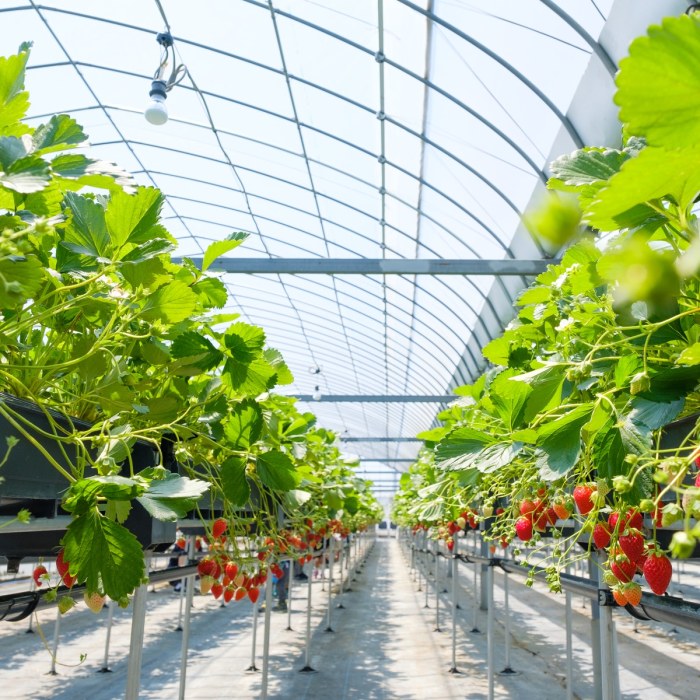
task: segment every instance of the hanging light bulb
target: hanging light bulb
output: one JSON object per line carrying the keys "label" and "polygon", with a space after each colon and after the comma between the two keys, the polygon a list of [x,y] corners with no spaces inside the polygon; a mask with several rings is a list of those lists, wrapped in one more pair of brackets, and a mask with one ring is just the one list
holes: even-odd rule
{"label": "hanging light bulb", "polygon": [[315,388],[314,392],[312,395],[312,399],[315,401],[320,401],[322,396],[320,389],[321,388],[317,385]]}
{"label": "hanging light bulb", "polygon": [[[181,82],[187,72],[184,65],[175,63],[175,58],[172,35],[168,32],[158,33],[156,39],[162,48],[161,61],[154,75],[149,94],[151,100],[144,112],[145,120],[154,125],[162,125],[168,121],[168,113],[166,103],[167,94],[173,87]],[[165,78],[166,69],[170,61],[174,64],[169,78]]]}

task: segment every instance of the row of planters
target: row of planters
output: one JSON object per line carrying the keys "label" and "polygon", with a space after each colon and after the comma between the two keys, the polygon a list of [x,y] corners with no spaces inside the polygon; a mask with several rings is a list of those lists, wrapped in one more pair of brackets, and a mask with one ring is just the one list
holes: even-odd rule
{"label": "row of planters", "polygon": [[[200,270],[189,261],[172,262],[175,240],[159,221],[165,198],[157,188],[139,187],[115,165],[87,157],[81,149],[87,138],[80,126],[65,114],[33,128],[22,121],[30,104],[23,83],[30,47],[24,44],[17,55],[0,59],[0,434],[0,514],[6,527],[0,530],[0,554],[16,560],[26,555],[58,555],[64,583],[84,584],[89,598],[109,596],[123,605],[145,576],[143,549],[173,544],[177,519],[197,517],[223,555],[234,561],[249,551],[240,544],[250,535],[278,542],[280,529],[294,527],[315,511],[360,526],[376,516],[376,505],[366,484],[355,479],[334,445],[335,435],[315,426],[314,415],[297,411],[293,399],[270,393],[274,387],[294,381],[279,352],[266,346],[264,331],[223,311],[229,298],[222,280],[206,272],[214,260],[244,242],[246,235],[236,233],[207,247]],[[70,519],[65,530],[35,527],[58,516]],[[214,520],[225,523],[226,544],[211,531]],[[33,516],[36,520],[30,533],[17,525]]]}
{"label": "row of planters", "polygon": [[624,145],[621,149],[588,147],[562,157],[551,164],[550,199],[528,219],[531,230],[549,246],[567,246],[564,255],[519,296],[515,316],[502,335],[483,348],[489,367],[474,384],[457,388],[458,400],[438,417],[442,425],[418,436],[426,443],[417,463],[403,476],[393,518],[404,526],[423,526],[447,540],[470,519],[488,522],[484,536],[495,544],[512,544],[518,554],[540,562],[545,543],[558,539],[545,562],[551,589],[559,590],[559,574],[570,562],[599,550],[606,552],[605,577],[620,603],[640,601],[641,589],[634,576],[642,572],[653,593],[663,594],[672,578],[672,559],[697,555],[700,532],[700,494],[698,426],[700,366],[700,230],[695,212],[700,186],[700,66],[696,57],[700,55],[700,14],[666,19],[633,42],[616,78]]}

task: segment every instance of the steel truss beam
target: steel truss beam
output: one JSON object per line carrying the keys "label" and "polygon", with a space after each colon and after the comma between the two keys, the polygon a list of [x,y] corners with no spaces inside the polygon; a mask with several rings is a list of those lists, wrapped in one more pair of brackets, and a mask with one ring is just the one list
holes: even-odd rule
{"label": "steel truss beam", "polygon": [[376,403],[450,403],[459,399],[457,395],[321,395],[319,399],[314,399],[312,394],[300,394],[294,396],[297,400],[311,402],[332,402],[341,403],[345,402]]}
{"label": "steel truss beam", "polygon": [[[258,274],[298,274],[381,275],[387,274],[410,275],[422,274],[437,275],[533,276],[544,272],[553,261],[532,259],[528,260],[505,259],[501,260],[474,259],[470,260],[420,259],[315,258],[240,258],[232,259],[220,258],[211,265],[210,269],[231,273]],[[201,268],[202,258],[190,258],[195,265]],[[175,263],[181,262],[182,258],[172,258]]]}
{"label": "steel truss beam", "polygon": [[341,442],[421,442],[423,441],[415,437],[345,437],[341,437]]}

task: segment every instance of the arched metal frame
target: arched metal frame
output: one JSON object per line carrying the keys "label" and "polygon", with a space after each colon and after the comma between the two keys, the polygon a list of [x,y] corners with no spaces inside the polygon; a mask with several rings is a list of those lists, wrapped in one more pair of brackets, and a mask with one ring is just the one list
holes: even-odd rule
{"label": "arched metal frame", "polygon": [[[173,119],[194,128],[211,130],[219,146],[221,159],[129,138],[111,114],[136,110],[101,103],[82,69],[96,69],[147,81],[151,77],[111,66],[74,60],[48,20],[52,12],[152,35],[157,30],[28,0],[28,4],[0,9],[0,14],[29,10],[37,13],[67,60],[30,67],[30,71],[62,66],[72,67],[96,103],[69,111],[99,110],[140,167],[138,172],[155,185],[157,177],[183,177],[176,173],[146,168],[138,153],[144,147],[207,159],[230,168],[241,188],[225,186],[198,178],[191,179],[206,188],[221,187],[244,197],[245,209],[174,194],[166,198],[175,220],[202,251],[202,241],[218,239],[216,231],[227,224],[181,212],[185,202],[250,217],[264,251],[272,256],[266,242],[279,243],[315,257],[319,253],[306,247],[306,240],[318,240],[330,257],[330,244],[352,257],[352,240],[362,240],[379,247],[383,255],[400,255],[386,240],[387,230],[412,245],[416,255],[441,257],[420,232],[425,221],[431,223],[446,237],[479,257],[478,247],[453,230],[444,215],[427,205],[424,194],[429,191],[460,215],[460,226],[488,238],[509,257],[515,256],[505,236],[492,228],[483,218],[428,177],[423,162],[427,147],[495,194],[508,210],[521,214],[506,188],[430,135],[427,118],[430,96],[439,95],[490,131],[532,173],[533,181],[547,181],[546,166],[477,108],[461,100],[433,80],[431,70],[431,43],[436,26],[476,49],[518,80],[556,117],[577,147],[582,142],[572,123],[540,87],[526,77],[521,70],[465,31],[440,17],[432,0],[424,8],[408,0],[392,0],[426,19],[426,48],[424,76],[384,54],[384,0],[377,1],[378,46],[369,47],[275,5],[272,0],[238,0],[270,14],[281,68],[174,34],[176,45],[209,51],[284,78],[292,116],[199,88],[195,76],[189,75],[192,85],[178,87],[198,94],[207,118],[205,124]],[[389,393],[390,367],[404,369],[404,391],[412,384],[429,394],[442,389],[411,370],[415,354],[426,355],[447,374],[456,373],[458,381],[469,382],[482,370],[483,362],[467,340],[473,336],[479,349],[499,332],[507,321],[490,291],[466,278],[478,302],[460,296],[458,301],[471,316],[466,322],[449,296],[455,293],[449,282],[438,277],[435,290],[403,276],[413,286],[408,294],[385,278],[364,278],[357,282],[332,276],[330,287],[306,276],[301,285],[292,277],[274,277],[284,293],[264,292],[285,301],[302,334],[299,339],[284,339],[290,350],[308,355],[310,363],[328,362],[347,352],[352,366],[343,368],[342,381],[359,389],[362,375]],[[379,78],[378,108],[289,71],[278,17],[304,26],[375,60]],[[296,84],[316,90],[348,108],[377,116],[381,148],[377,154],[339,135],[304,122],[297,111],[294,88]],[[301,149],[297,151],[217,127],[209,110],[207,99],[227,101],[295,125]],[[301,185],[274,173],[246,168],[233,162],[218,134],[249,140],[302,160],[310,186]],[[385,65],[391,67],[423,88],[423,107],[420,131],[413,128],[396,116],[384,114]],[[379,163],[380,185],[343,170],[342,164],[311,157],[304,141],[307,132],[325,137]],[[401,434],[409,424],[417,430],[432,422],[431,406],[412,407],[411,419],[406,423],[406,405],[375,407],[362,405],[354,414],[372,435],[383,416],[387,434]],[[379,216],[322,190],[311,166],[326,168],[378,193],[380,202]],[[312,210],[247,190],[237,172],[242,171],[299,188],[312,196]],[[237,278],[226,279],[235,306],[250,323],[260,322],[284,338],[285,323],[261,304],[261,297],[239,291]],[[386,157],[385,126],[389,124],[420,144],[421,157],[415,173]],[[581,38],[611,75],[616,64],[588,31],[552,0],[538,0]],[[266,201],[319,220],[320,235],[262,213],[257,205]],[[321,199],[364,217],[381,232],[379,241],[323,212]],[[309,294],[313,287],[330,296],[337,309],[338,330],[329,330],[333,314],[322,309],[298,309],[290,292]],[[384,319],[382,336],[368,330],[348,329],[348,314],[363,309],[371,298],[373,314],[379,312]],[[416,214],[416,231],[405,231],[386,220],[386,201],[394,200]],[[407,177],[418,186],[416,204],[386,186],[389,168]],[[346,244],[329,238],[325,226],[332,226],[352,237]],[[495,284],[507,303],[513,302],[512,288],[496,277]],[[290,238],[264,231],[257,224],[283,226]],[[390,333],[407,344],[404,356],[389,341]],[[417,314],[433,315],[434,325],[430,330]],[[213,231],[210,236],[196,235],[202,225]],[[408,307],[390,301],[387,289]],[[463,346],[451,339],[466,332]],[[491,156],[522,170],[520,166],[487,152]],[[339,422],[343,424],[343,414],[336,405]],[[156,3],[167,25],[161,2]],[[389,332],[389,317],[397,320]],[[95,145],[110,148],[109,140]]]}

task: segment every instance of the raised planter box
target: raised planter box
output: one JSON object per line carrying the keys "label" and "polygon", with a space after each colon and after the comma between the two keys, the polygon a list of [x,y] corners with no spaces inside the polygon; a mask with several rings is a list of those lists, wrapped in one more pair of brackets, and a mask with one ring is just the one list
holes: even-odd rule
{"label": "raised planter box", "polygon": [[[0,445],[4,445],[7,437],[15,437],[19,442],[12,449],[7,461],[0,469],[0,516],[14,516],[22,508],[28,509],[33,517],[50,519],[67,514],[61,508],[61,499],[68,485],[67,480],[47,459],[40,449],[34,445],[9,421],[0,416]],[[31,402],[0,393],[0,400],[17,414],[16,421],[33,436],[41,447],[67,471],[72,471],[69,464],[88,458],[88,453],[81,454],[82,447],[74,443],[61,441],[77,430],[86,430],[91,426],[83,421],[69,418],[57,411],[49,411],[51,421],[41,408]],[[58,549],[64,529],[28,530],[13,528],[12,532],[0,532],[0,555],[14,560],[27,556],[49,556]],[[174,541],[176,536],[176,523],[154,520],[138,502],[133,502],[131,511],[124,525],[133,532],[146,550],[166,547]],[[138,441],[132,449],[132,461],[137,471],[158,464],[158,452],[150,443]],[[125,463],[124,472],[130,468]]]}

